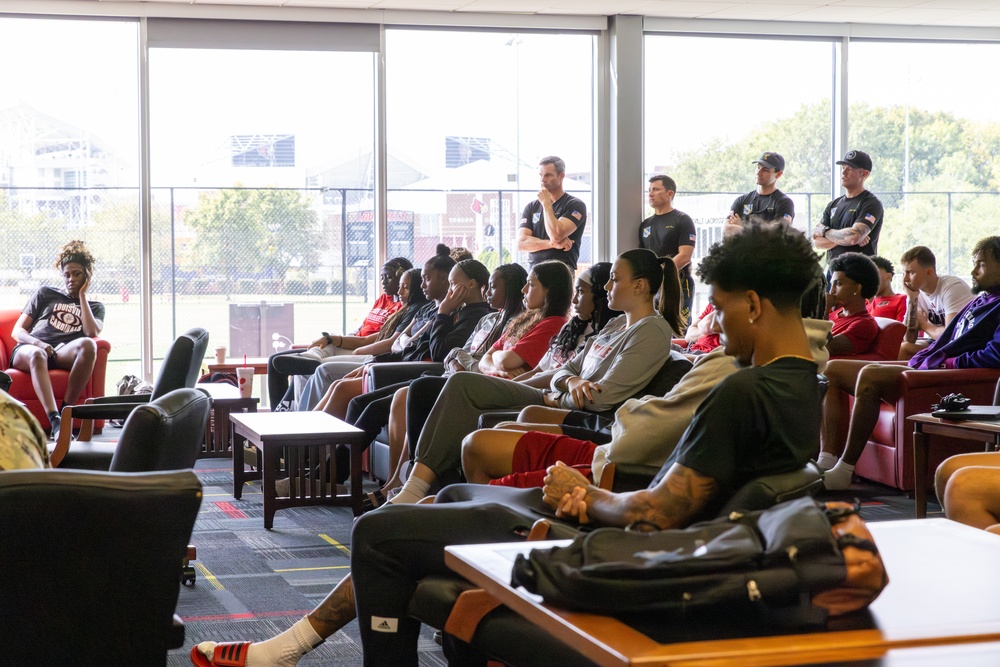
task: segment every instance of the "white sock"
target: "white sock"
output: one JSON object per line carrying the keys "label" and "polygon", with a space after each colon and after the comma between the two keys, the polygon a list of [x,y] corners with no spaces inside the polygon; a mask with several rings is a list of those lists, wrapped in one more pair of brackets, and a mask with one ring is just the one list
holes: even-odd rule
{"label": "white sock", "polygon": [[[284,632],[264,642],[253,643],[249,648],[247,655],[246,667],[295,667],[301,657],[324,641],[314,630],[307,617],[303,617],[290,628]],[[198,645],[198,649],[208,660],[212,658],[216,642],[203,642]]]}
{"label": "white sock", "polygon": [[837,456],[829,452],[821,452],[816,462],[819,468],[824,471],[832,469],[839,460]]}
{"label": "white sock", "polygon": [[393,504],[415,504],[423,498],[428,495],[430,488],[430,483],[422,480],[412,475],[403,485],[398,493],[386,502]]}
{"label": "white sock", "polygon": [[833,468],[825,472],[823,477],[824,485],[827,490],[842,490],[846,489],[850,486],[855,466],[846,463],[841,459]]}

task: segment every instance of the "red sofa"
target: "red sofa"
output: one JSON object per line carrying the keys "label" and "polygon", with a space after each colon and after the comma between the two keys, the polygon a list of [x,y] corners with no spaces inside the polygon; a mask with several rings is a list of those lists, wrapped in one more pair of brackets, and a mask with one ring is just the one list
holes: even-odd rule
{"label": "red sofa", "polygon": [[[13,309],[1,309],[0,314],[0,368],[13,379],[9,394],[24,403],[41,424],[43,428],[48,429],[50,425],[46,414],[35,394],[29,374],[10,368],[10,355],[16,343],[12,337],[12,330],[22,311]],[[107,340],[97,338],[97,357],[92,375],[79,400],[81,404],[85,398],[105,396],[105,380],[107,360],[111,345]],[[50,375],[55,397],[59,402],[65,393],[69,372],[64,370],[51,370]],[[103,425],[103,420],[94,424],[98,433]]]}
{"label": "red sofa", "polygon": [[[913,424],[905,419],[910,415],[929,412],[942,396],[959,391],[978,405],[991,405],[1000,375],[1000,369],[943,369],[939,370],[907,370],[899,378],[899,399],[893,404],[882,402],[879,420],[855,470],[859,476],[908,492],[914,490],[913,450],[912,445]],[[982,446],[974,442],[938,437],[934,437],[928,457],[929,470],[933,470],[944,459],[954,454],[981,450]],[[842,408],[853,407],[853,399],[845,393],[841,397],[845,404]]]}

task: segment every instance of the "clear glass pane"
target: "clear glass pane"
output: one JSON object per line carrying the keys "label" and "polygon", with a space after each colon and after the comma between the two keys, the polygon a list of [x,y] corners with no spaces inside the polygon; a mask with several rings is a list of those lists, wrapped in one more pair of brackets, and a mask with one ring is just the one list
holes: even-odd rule
{"label": "clear glass pane", "polygon": [[886,209],[878,253],[895,262],[910,246],[925,245],[935,252],[939,272],[967,278],[971,267],[971,250],[977,240],[996,233],[995,212],[1000,205],[1000,110],[982,74],[1000,68],[1000,45],[862,42],[853,42],[850,47],[849,95],[850,103],[849,146],[871,153],[874,169],[866,186],[880,197]]}
{"label": "clear glass pane", "polygon": [[106,378],[109,392],[119,377],[135,370],[140,333],[137,289],[138,245],[138,125],[137,24],[130,22],[75,21],[44,19],[0,18],[0,61],[7,63],[0,88],[0,268],[7,307],[20,309],[40,285],[61,286],[62,282],[53,264],[61,247],[72,238],[85,241],[96,258],[95,271],[89,297],[106,305],[104,337],[112,343]]}
{"label": "clear glass pane", "polygon": [[[412,231],[412,256],[418,264],[433,254],[436,243],[465,247],[489,266],[512,261],[527,263],[527,255],[517,251],[517,228],[523,207],[536,198],[540,186],[538,161],[543,157],[556,154],[566,162],[564,189],[582,200],[593,214],[594,59],[595,39],[592,35],[408,30],[387,31],[387,141],[389,157],[389,220],[399,222],[401,239],[404,228]],[[593,231],[600,222],[589,216],[581,246],[579,267],[594,261]]]}
{"label": "clear glass pane", "polygon": [[373,192],[374,100],[374,58],[370,53],[153,49],[150,56],[153,207],[153,243],[154,349],[161,350],[178,332],[210,323],[211,346],[227,345],[230,357],[265,357],[277,350],[316,339],[322,331],[349,332],[358,326],[379,289],[372,243],[343,243],[353,235],[374,240],[374,226],[362,202],[371,202]]}
{"label": "clear glass pane", "polygon": [[[794,200],[796,209],[795,226],[804,230],[819,219],[829,198],[831,159],[833,45],[827,42],[766,39],[647,35],[645,39],[644,77],[645,126],[644,131],[645,170],[649,174],[666,173],[676,180],[679,192],[673,205],[689,214],[712,241],[734,198],[755,188],[753,163],[767,150],[782,154],[787,165],[776,186]],[[767,64],[781,61],[780,74]],[[700,250],[710,247],[699,239]]]}

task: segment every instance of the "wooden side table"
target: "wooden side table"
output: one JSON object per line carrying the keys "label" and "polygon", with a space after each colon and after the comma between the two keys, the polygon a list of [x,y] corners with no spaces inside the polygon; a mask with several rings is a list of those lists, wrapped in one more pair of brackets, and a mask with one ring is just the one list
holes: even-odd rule
{"label": "wooden side table", "polygon": [[[286,508],[315,505],[349,506],[355,516],[361,515],[363,498],[361,457],[368,442],[363,431],[321,411],[256,413],[232,413],[229,417],[233,427],[234,449],[233,463],[234,497],[241,498],[243,484],[250,479],[262,479],[264,528],[272,529],[275,511]],[[335,452],[337,444],[350,446],[350,487],[347,494],[338,494],[336,487]],[[260,451],[259,473],[245,473],[243,450],[237,442],[240,437],[245,438]],[[289,477],[289,496],[276,496],[275,481],[284,476]]]}
{"label": "wooden side table", "polygon": [[914,424],[913,444],[915,517],[926,518],[928,475],[934,473],[927,470],[928,451],[930,444],[931,436],[944,436],[984,443],[986,452],[1000,450],[1000,421],[950,421],[934,417],[929,413],[922,413],[908,417]]}
{"label": "wooden side table", "polygon": [[231,425],[229,415],[234,412],[256,412],[259,398],[242,398],[238,388],[225,383],[198,383],[196,388],[208,394],[212,401],[212,415],[207,428],[205,443],[199,458],[226,458],[232,454],[232,448]]}

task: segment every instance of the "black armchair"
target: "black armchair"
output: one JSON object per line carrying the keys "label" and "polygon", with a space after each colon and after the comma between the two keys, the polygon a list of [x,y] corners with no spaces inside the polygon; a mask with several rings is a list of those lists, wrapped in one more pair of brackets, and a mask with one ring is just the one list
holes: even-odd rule
{"label": "black armchair", "polygon": [[201,484],[193,472],[129,474],[63,470],[19,470],[0,473],[0,558],[10,573],[0,595],[0,639],[4,664],[73,665],[110,664],[123,661],[137,665],[166,665],[167,650],[183,645],[184,626],[174,612],[179,594],[178,573],[202,499]]}
{"label": "black armchair", "polygon": [[[202,328],[193,328],[180,336],[172,343],[165,356],[151,394],[143,394],[94,398],[81,405],[64,407],[62,413],[63,423],[70,424],[72,419],[83,420],[79,435],[72,445],[72,449],[87,447],[92,450],[83,455],[89,463],[84,464],[66,462],[67,467],[79,467],[108,470],[113,450],[90,442],[93,431],[93,421],[99,419],[124,419],[137,407],[155,400],[176,389],[193,388],[200,374],[200,369],[208,347],[209,333]],[[53,467],[61,465],[71,448],[71,428],[61,429],[59,439],[49,456]]]}

